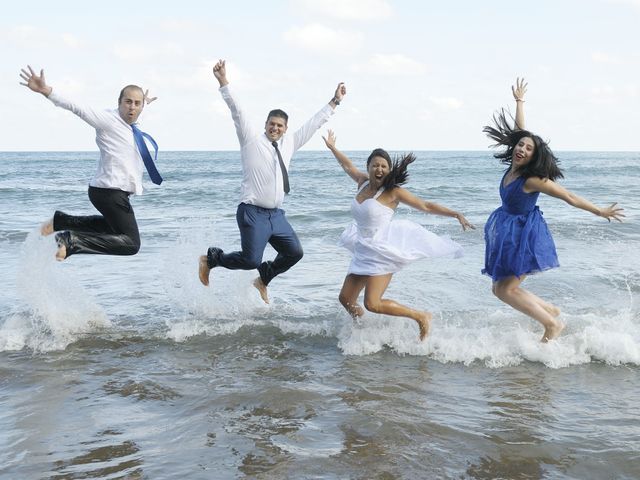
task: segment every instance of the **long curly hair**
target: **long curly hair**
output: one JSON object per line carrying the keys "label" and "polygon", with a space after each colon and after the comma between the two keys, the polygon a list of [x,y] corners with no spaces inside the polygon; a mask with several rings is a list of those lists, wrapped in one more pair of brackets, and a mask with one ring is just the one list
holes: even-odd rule
{"label": "long curly hair", "polygon": [[[520,175],[525,178],[536,176],[540,178],[547,178],[553,181],[558,178],[564,178],[563,172],[558,166],[560,162],[551,150],[547,142],[540,137],[527,130],[521,130],[511,126],[511,122],[507,119],[507,115],[503,109],[498,113],[494,114],[493,119],[493,126],[484,126],[483,131],[495,144],[491,147],[505,147],[502,151],[494,154],[494,157],[499,159],[503,163],[511,166],[514,150],[516,146],[522,138],[527,137],[531,138],[534,143],[535,147],[530,163],[520,168]],[[514,125],[513,117],[509,115]]]}
{"label": "long curly hair", "polygon": [[378,157],[384,158],[387,162],[390,170],[389,174],[384,178],[382,186],[383,186],[385,190],[400,186],[406,183],[408,180],[409,175],[407,169],[408,165],[412,163],[416,160],[416,156],[412,152],[398,157],[396,157],[392,160],[389,154],[386,150],[379,148],[373,150],[367,159],[367,168],[368,168],[373,158]]}

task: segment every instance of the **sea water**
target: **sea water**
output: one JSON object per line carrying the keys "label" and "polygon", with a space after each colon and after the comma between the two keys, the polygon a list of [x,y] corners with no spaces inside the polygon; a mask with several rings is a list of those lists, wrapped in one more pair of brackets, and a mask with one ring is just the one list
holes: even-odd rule
{"label": "sea water", "polygon": [[[640,415],[637,408],[640,356],[640,225],[640,153],[558,152],[566,178],[559,184],[601,206],[617,200],[627,215],[625,223],[609,222],[543,194],[539,203],[556,242],[561,268],[527,278],[525,287],[561,308],[566,329],[558,340],[541,345],[541,326],[492,297],[490,279],[480,274],[484,259],[483,224],[499,203],[498,184],[504,169],[488,152],[415,152],[419,160],[410,166],[409,190],[420,197],[463,212],[477,230],[463,232],[457,221],[400,207],[396,215],[419,223],[437,234],[450,236],[465,248],[464,258],[419,261],[394,276],[386,296],[435,315],[428,341],[419,343],[416,322],[369,313],[354,323],[336,300],[349,262],[349,253],[335,244],[350,220],[349,205],[357,187],[327,152],[302,151],[293,160],[290,175],[292,191],[283,206],[306,251],[302,261],[269,285],[270,305],[264,304],[251,284],[257,272],[213,269],[208,289],[199,284],[196,260],[212,245],[231,251],[240,247],[235,212],[240,192],[239,152],[164,152],[158,164],[166,182],[132,199],[141,232],[142,248],[136,257],[74,256],[56,263],[54,237],[40,237],[38,226],[58,208],[72,214],[95,214],[85,192],[99,155],[95,152],[0,152],[0,479],[75,478],[484,478],[640,478]],[[347,152],[362,169],[369,152]],[[276,255],[269,246],[264,258]]]}

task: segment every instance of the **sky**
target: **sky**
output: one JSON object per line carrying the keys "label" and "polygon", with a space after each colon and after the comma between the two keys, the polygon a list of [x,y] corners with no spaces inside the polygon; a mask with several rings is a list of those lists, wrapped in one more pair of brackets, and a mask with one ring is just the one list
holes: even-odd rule
{"label": "sky", "polygon": [[[238,144],[230,114],[220,95],[211,69],[218,59],[225,59],[231,88],[258,130],[263,128],[268,110],[280,107],[289,114],[289,129],[297,128],[331,99],[338,82],[345,82],[348,93],[327,126],[336,132],[339,149],[350,150],[485,150],[490,142],[481,131],[500,107],[516,111],[510,86],[521,76],[529,83],[525,106],[526,127],[551,142],[553,150],[640,152],[640,0],[539,0],[532,2],[457,0],[326,0],[198,1],[164,2],[112,0],[105,2],[31,0],[4,4],[0,25],[1,80],[0,151],[96,151],[94,131],[81,120],[19,84],[19,70],[27,65],[44,70],[48,84],[75,102],[98,108],[117,108],[117,96],[124,84],[138,84],[160,98],[146,107],[140,119],[142,128],[154,137],[162,150],[238,150]],[[318,151],[325,148],[318,134],[304,148]]]}

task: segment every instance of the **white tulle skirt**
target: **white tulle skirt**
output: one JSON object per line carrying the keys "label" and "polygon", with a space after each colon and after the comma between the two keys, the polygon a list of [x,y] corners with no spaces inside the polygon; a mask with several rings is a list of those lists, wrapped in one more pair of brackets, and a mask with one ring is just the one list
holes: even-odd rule
{"label": "white tulle skirt", "polygon": [[352,252],[352,259],[348,270],[348,274],[369,275],[380,275],[397,272],[410,263],[420,259],[447,256],[459,257],[463,255],[463,250],[461,246],[449,238],[436,235],[414,222],[402,219],[394,220],[371,236],[361,235],[355,222],[344,230],[338,243]]}

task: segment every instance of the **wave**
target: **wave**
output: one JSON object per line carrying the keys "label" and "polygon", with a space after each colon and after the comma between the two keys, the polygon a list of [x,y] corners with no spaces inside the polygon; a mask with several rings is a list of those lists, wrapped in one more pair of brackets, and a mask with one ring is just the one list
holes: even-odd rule
{"label": "wave", "polygon": [[[600,281],[597,272],[591,271],[590,282],[606,282],[616,294],[606,306],[595,307],[593,302],[584,308],[568,301],[570,306],[561,316],[567,327],[560,338],[547,344],[539,343],[543,327],[507,306],[494,307],[477,299],[478,308],[469,309],[469,303],[450,285],[429,284],[429,296],[452,310],[435,310],[431,334],[425,342],[419,342],[416,324],[411,320],[368,313],[359,321],[353,321],[335,299],[346,259],[326,263],[313,257],[322,245],[312,243],[306,265],[299,266],[296,276],[285,276],[271,292],[271,305],[264,305],[251,284],[256,275],[253,271],[213,270],[209,288],[201,286],[197,277],[197,258],[209,246],[232,242],[224,225],[213,222],[205,228],[185,221],[168,252],[159,263],[159,285],[143,288],[110,319],[88,289],[80,284],[76,266],[54,261],[55,245],[51,237],[43,238],[36,232],[29,233],[20,251],[16,283],[18,300],[0,326],[0,351],[30,350],[35,353],[67,349],[73,344],[87,339],[140,338],[142,342],[158,340],[189,344],[196,336],[229,337],[229,341],[240,341],[249,334],[248,330],[278,331],[294,340],[314,341],[313,337],[321,338],[323,347],[337,349],[345,355],[359,356],[385,354],[422,356],[438,362],[501,368],[533,361],[554,369],[597,362],[611,365],[640,365],[640,320],[635,300],[638,276],[617,276],[614,286],[606,274]],[[395,293],[400,301],[418,305],[433,301],[424,297],[423,284],[417,280],[420,270],[416,268],[398,279]],[[449,264],[433,265],[429,267],[433,278],[444,279]],[[482,280],[457,273],[456,280],[474,285]],[[588,292],[601,287],[576,278]],[[322,283],[314,271],[319,261],[323,264]],[[561,287],[556,278],[548,277],[555,290]],[[140,258],[140,268],[147,269],[147,264]],[[129,259],[129,273],[134,276],[132,263]],[[539,288],[553,288],[545,282]]]}
{"label": "wave", "polygon": [[54,257],[56,246],[51,240],[42,238],[38,232],[30,232],[22,246],[16,283],[17,287],[19,304],[0,327],[0,351],[20,350],[26,348],[36,352],[62,350],[82,336],[112,326],[103,310],[92,297],[61,265],[57,265]]}

